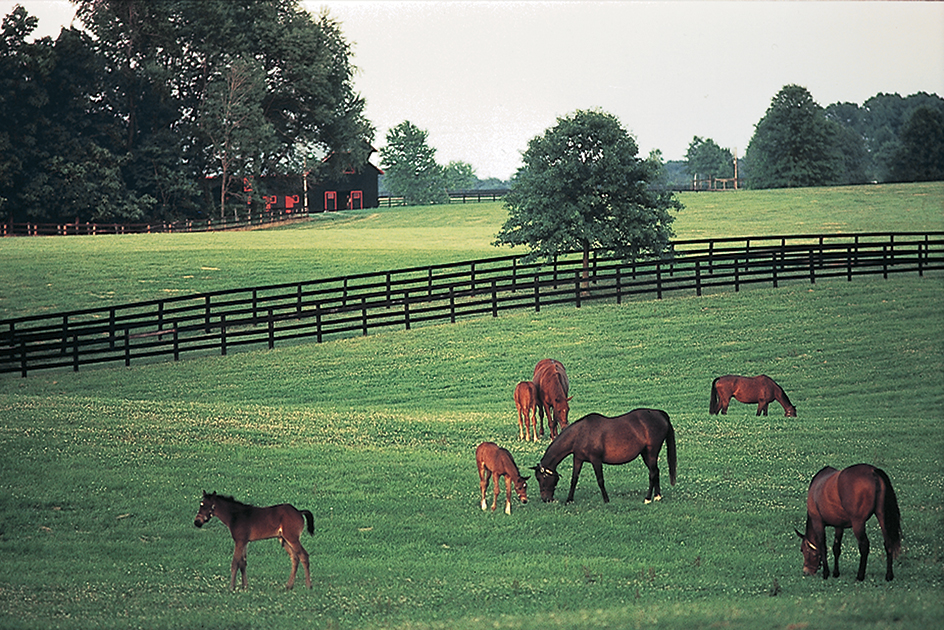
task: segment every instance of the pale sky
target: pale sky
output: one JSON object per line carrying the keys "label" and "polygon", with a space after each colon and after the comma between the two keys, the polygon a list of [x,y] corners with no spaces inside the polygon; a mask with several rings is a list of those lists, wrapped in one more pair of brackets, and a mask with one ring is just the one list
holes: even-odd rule
{"label": "pale sky", "polygon": [[[944,2],[887,2],[603,1],[375,0],[303,0],[302,5],[316,14],[326,7],[353,46],[356,90],[367,100],[366,115],[378,129],[373,146],[383,147],[387,130],[405,120],[427,131],[440,165],[455,160],[471,163],[480,178],[513,176],[529,140],[577,109],[599,108],[617,116],[638,141],[641,157],[658,148],[666,159],[682,159],[693,136],[709,138],[742,156],[755,128],[776,94],[786,84],[804,85],[822,107],[841,100],[860,104],[880,92],[907,95],[921,91],[944,96]],[[41,19],[36,35],[58,35],[60,25],[69,23],[75,8],[66,0],[20,0],[30,13]],[[7,15],[17,2],[0,0],[0,13]]]}

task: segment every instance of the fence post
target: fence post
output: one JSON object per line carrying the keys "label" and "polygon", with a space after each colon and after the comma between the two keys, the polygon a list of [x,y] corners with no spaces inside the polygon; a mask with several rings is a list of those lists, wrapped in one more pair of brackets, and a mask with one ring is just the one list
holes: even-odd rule
{"label": "fence post", "polygon": [[883,243],[882,250],[882,258],[883,278],[886,279],[888,278],[888,246]]}
{"label": "fence post", "polygon": [[409,290],[404,290],[404,309],[405,327],[406,331],[411,329],[410,315],[409,304]]}
{"label": "fence post", "polygon": [[580,269],[575,270],[575,279],[574,283],[575,293],[575,307],[580,309],[581,305],[581,298],[580,275]]}
{"label": "fence post", "polygon": [[21,339],[20,344],[21,373],[21,378],[26,378],[28,370],[27,367],[27,352],[26,343],[25,339]]}
{"label": "fence post", "polygon": [[815,284],[815,251],[811,247],[809,257],[809,268],[810,280],[811,284]]}
{"label": "fence post", "polygon": [[76,372],[79,370],[79,346],[78,335],[74,334],[72,338],[73,360],[73,371]]}
{"label": "fence post", "polygon": [[695,272],[696,296],[702,296],[701,275],[700,261],[695,260]]}
{"label": "fence post", "polygon": [[[322,321],[322,308],[320,304],[316,304],[315,310],[316,322],[316,342],[320,344],[323,338]],[[270,311],[271,314],[271,308]]]}
{"label": "fence post", "polygon": [[621,283],[621,266],[616,266],[616,276],[615,280],[616,286],[616,296],[617,304],[620,305],[622,300]]}
{"label": "fence post", "polygon": [[456,320],[455,303],[455,293],[454,286],[449,286],[449,295],[450,317],[450,322],[454,324]]}
{"label": "fence post", "polygon": [[211,330],[210,325],[211,310],[210,305],[210,296],[206,294],[205,299],[205,333],[210,333]]}
{"label": "fence post", "polygon": [[662,300],[662,281],[661,262],[656,262],[656,272],[657,294],[657,299]]}
{"label": "fence post", "polygon": [[533,283],[534,301],[535,313],[540,312],[539,282],[539,275],[535,274]]}
{"label": "fence post", "polygon": [[739,292],[739,269],[738,258],[735,256],[733,260],[734,268],[734,288],[736,293]]}
{"label": "fence post", "polygon": [[771,253],[772,259],[772,276],[773,288],[778,288],[777,265],[777,252],[775,251]]}
{"label": "fence post", "polygon": [[258,290],[254,288],[252,292],[252,325],[255,327],[258,323],[257,308],[258,310]]}
{"label": "fence post", "polygon": [[491,283],[491,298],[492,314],[493,318],[498,318],[497,300],[496,280],[492,278]]}
{"label": "fence post", "polygon": [[178,328],[177,324],[174,324],[173,331],[173,338],[174,360],[175,362],[179,361],[179,337]]}
{"label": "fence post", "polygon": [[130,366],[130,337],[129,328],[126,327],[124,330],[124,358],[125,366],[128,367]]}
{"label": "fence post", "polygon": [[368,318],[366,302],[366,296],[362,296],[361,301],[361,307],[362,329],[362,336],[368,336]]}
{"label": "fence post", "polygon": [[220,326],[221,352],[221,356],[226,356],[227,352],[227,346],[226,323],[226,317],[225,313],[221,313],[220,318]]}
{"label": "fence post", "polygon": [[115,350],[115,327],[116,309],[113,307],[109,309],[109,349],[113,351]]}
{"label": "fence post", "polygon": [[[268,308],[267,318],[268,348],[273,350],[274,346],[274,310],[272,306]],[[320,307],[316,306],[316,320],[318,324],[316,331],[317,336],[320,343]]]}

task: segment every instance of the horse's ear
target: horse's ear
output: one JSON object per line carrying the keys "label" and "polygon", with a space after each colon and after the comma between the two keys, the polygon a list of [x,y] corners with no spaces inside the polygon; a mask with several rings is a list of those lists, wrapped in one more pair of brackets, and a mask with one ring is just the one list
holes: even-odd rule
{"label": "horse's ear", "polygon": [[804,539],[804,535],[799,532],[795,527],[794,530],[797,535],[800,539]]}
{"label": "horse's ear", "polygon": [[571,401],[573,398],[573,396],[571,396],[567,398],[567,402]]}
{"label": "horse's ear", "polygon": [[530,479],[530,476],[525,476],[527,477],[521,477],[522,482],[523,481],[527,481],[526,480]]}

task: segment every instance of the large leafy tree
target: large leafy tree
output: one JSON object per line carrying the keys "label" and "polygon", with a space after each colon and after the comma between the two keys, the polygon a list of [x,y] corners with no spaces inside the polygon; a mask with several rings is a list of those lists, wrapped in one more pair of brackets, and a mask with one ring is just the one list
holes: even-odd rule
{"label": "large leafy tree", "polygon": [[596,110],[583,110],[558,119],[556,125],[530,141],[505,203],[510,216],[498,233],[494,245],[524,246],[531,249],[527,259],[548,258],[570,251],[583,251],[585,269],[592,249],[601,249],[629,259],[663,254],[672,235],[673,211],[683,207],[671,193],[654,190],[650,184],[660,175],[661,163],[657,158],[647,160],[639,159],[637,143],[612,114]]}
{"label": "large leafy tree", "polygon": [[[278,173],[295,152],[296,145],[317,146],[322,153],[349,152],[356,161],[366,160],[374,130],[363,115],[364,101],[352,88],[354,68],[350,63],[350,49],[337,24],[326,12],[315,18],[300,8],[296,0],[76,0],[80,19],[95,36],[97,51],[106,61],[105,71],[116,79],[114,89],[106,94],[107,104],[124,126],[117,138],[131,157],[127,171],[135,176],[135,185],[145,189],[167,209],[193,203],[191,186],[221,174],[220,133],[220,81],[233,67],[234,60],[252,59],[262,80],[261,93],[254,99],[270,133],[259,134],[259,143],[244,141],[230,147],[231,162],[250,165],[257,174]],[[205,203],[212,202],[204,189]]]}
{"label": "large leafy tree", "polygon": [[816,104],[808,90],[798,85],[787,85],[776,95],[764,116],[757,124],[745,156],[751,171],[751,187],[758,188],[798,187],[843,183],[844,155],[839,138],[840,129],[838,124],[827,119],[822,107]]}
{"label": "large leafy tree", "polygon": [[382,167],[385,173],[385,185],[392,196],[402,196],[407,205],[419,205],[447,202],[448,198],[443,170],[435,161],[435,149],[427,143],[428,132],[419,128],[408,121],[404,121],[389,130],[386,136],[386,145],[380,150]]}
{"label": "large leafy tree", "polygon": [[689,146],[686,154],[687,168],[690,175],[705,178],[730,178],[734,176],[733,153],[728,149],[722,149],[713,139],[705,139],[695,136]]}
{"label": "large leafy tree", "polygon": [[902,129],[900,136],[901,145],[894,157],[891,170],[891,178],[900,181],[936,181],[944,179],[944,114],[939,109],[926,105],[922,105],[913,111]]}

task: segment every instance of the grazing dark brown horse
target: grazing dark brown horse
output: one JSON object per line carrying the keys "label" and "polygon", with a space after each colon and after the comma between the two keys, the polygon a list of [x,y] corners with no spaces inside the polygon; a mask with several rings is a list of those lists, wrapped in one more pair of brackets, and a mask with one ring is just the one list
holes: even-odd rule
{"label": "grazing dark brown horse", "polygon": [[495,511],[500,488],[500,478],[504,474],[506,487],[506,496],[505,513],[511,515],[511,493],[513,485],[518,496],[522,503],[527,503],[527,487],[526,480],[530,477],[522,477],[509,451],[491,442],[483,442],[477,447],[476,454],[477,465],[480,478],[481,500],[481,507],[484,512],[487,508],[486,493],[490,478],[494,475],[494,496],[491,510]]}
{"label": "grazing dark brown horse", "polygon": [[286,589],[293,589],[299,560],[304,567],[306,586],[310,589],[309,555],[300,543],[300,536],[307,518],[308,533],[312,535],[314,531],[314,518],[312,512],[305,510],[298,510],[288,503],[267,507],[257,507],[237,502],[233,497],[205,493],[194,521],[195,527],[201,527],[215,516],[228,527],[235,543],[234,555],[231,567],[231,589],[235,589],[237,570],[242,573],[242,587],[247,588],[246,568],[247,564],[246,554],[248,543],[252,541],[277,538],[291,557],[292,567]]}
{"label": "grazing dark brown horse", "polygon": [[537,396],[535,385],[532,381],[522,381],[517,384],[514,393],[514,399],[518,413],[519,433],[519,440],[530,441],[533,427],[533,440],[538,441]]}
{"label": "grazing dark brown horse", "polygon": [[833,577],[839,577],[838,565],[844,528],[852,527],[860,552],[860,560],[856,581],[864,581],[869,549],[869,543],[865,529],[866,522],[874,513],[882,532],[887,563],[885,580],[890,582],[894,578],[892,564],[901,551],[901,518],[896,495],[887,474],[880,469],[867,464],[857,464],[840,471],[826,466],[813,477],[808,493],[806,531],[802,534],[795,530],[801,541],[801,548],[804,558],[804,575],[815,575],[822,564],[824,580],[829,577],[829,568],[825,526],[835,527],[835,536],[833,545],[834,563]]}
{"label": "grazing dark brown horse", "polygon": [[727,375],[715,379],[712,384],[709,414],[726,414],[732,396],[737,400],[743,403],[758,403],[756,416],[768,416],[768,404],[775,399],[784,407],[786,417],[797,417],[796,408],[792,404],[783,389],[769,377],[765,375],[750,377]]}
{"label": "grazing dark brown horse", "polygon": [[537,388],[537,403],[540,416],[541,436],[545,435],[543,422],[546,415],[551,439],[556,438],[559,430],[567,426],[567,418],[569,410],[569,402],[573,397],[568,397],[569,383],[564,366],[558,361],[551,359],[543,359],[536,364],[532,380]]}
{"label": "grazing dark brown horse", "polygon": [[666,412],[652,409],[637,409],[613,419],[593,412],[565,428],[547,449],[539,465],[534,468],[540,487],[541,499],[546,502],[552,501],[556,486],[560,478],[555,469],[566,456],[574,454],[573,473],[567,502],[572,502],[580,470],[584,462],[591,462],[604,502],[608,502],[609,498],[604,485],[602,464],[616,465],[628,463],[641,454],[649,472],[649,487],[644,503],[661,499],[658,458],[661,447],[666,444],[671,484],[676,484],[676,446],[674,429]]}

